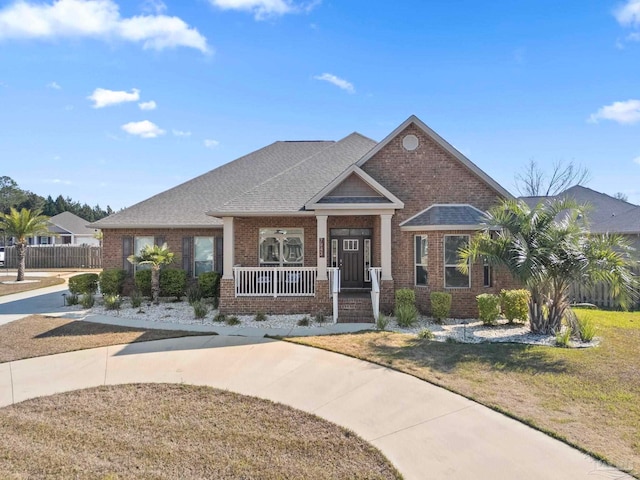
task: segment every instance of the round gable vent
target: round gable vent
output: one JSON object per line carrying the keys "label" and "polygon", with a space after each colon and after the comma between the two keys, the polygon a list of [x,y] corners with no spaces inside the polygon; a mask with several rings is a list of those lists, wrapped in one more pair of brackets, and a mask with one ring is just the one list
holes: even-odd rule
{"label": "round gable vent", "polygon": [[409,134],[404,137],[402,141],[402,144],[405,150],[409,151],[413,151],[417,149],[419,142],[418,138],[414,135],[413,134]]}

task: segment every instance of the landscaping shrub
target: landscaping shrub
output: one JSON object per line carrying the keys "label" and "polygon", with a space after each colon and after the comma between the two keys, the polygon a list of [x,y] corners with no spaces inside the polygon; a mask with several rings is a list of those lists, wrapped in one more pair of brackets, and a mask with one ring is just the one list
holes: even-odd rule
{"label": "landscaping shrub", "polygon": [[320,312],[316,314],[314,318],[315,322],[321,324],[325,323],[326,321],[325,315],[322,313]]}
{"label": "landscaping shrub", "polygon": [[214,310],[218,309],[219,305],[219,297],[213,297],[212,300],[212,307]]}
{"label": "landscaping shrub", "polygon": [[217,313],[214,317],[214,321],[217,322],[225,322],[226,324],[226,315],[222,313]]}
{"label": "landscaping shrub", "polygon": [[377,330],[383,331],[387,328],[389,321],[388,317],[382,313],[379,313],[378,318],[375,325]]}
{"label": "landscaping shrub", "polygon": [[120,310],[122,302],[121,297],[118,295],[107,295],[103,297],[104,305],[105,309],[108,310]]}
{"label": "landscaping shrub", "polygon": [[430,295],[431,309],[431,313],[434,318],[441,322],[444,318],[449,318],[451,307],[452,298],[451,294],[444,292],[432,292]]}
{"label": "landscaping shrub", "polygon": [[78,304],[79,302],[79,298],[77,294],[71,293],[66,296],[66,304],[70,306],[73,306]]}
{"label": "landscaping shrub", "polygon": [[225,323],[229,326],[235,326],[241,324],[241,322],[237,316],[233,316],[226,318]]}
{"label": "landscaping shrub", "polygon": [[501,296],[502,312],[504,316],[508,319],[509,323],[513,323],[516,319],[526,323],[528,316],[528,304],[530,296],[530,292],[525,289],[517,289],[515,290],[502,290],[500,296]]}
{"label": "landscaping shrub", "polygon": [[567,326],[564,330],[562,330],[556,334],[556,346],[563,347],[568,347],[570,338],[571,338],[572,330],[571,328]]}
{"label": "landscaping shrub", "polygon": [[202,291],[199,285],[195,284],[191,284],[188,288],[186,293],[189,304],[193,305],[195,302],[199,302],[203,297]]}
{"label": "landscaping shrub", "polygon": [[220,276],[218,272],[203,272],[198,277],[198,285],[202,292],[203,297],[207,298],[214,297],[214,298],[219,297],[220,293]]}
{"label": "landscaping shrub", "polygon": [[194,311],[194,317],[197,319],[201,319],[205,317],[206,316],[208,312],[208,308],[206,304],[202,301],[200,300],[193,303],[192,302],[192,306]]}
{"label": "landscaping shrub", "polygon": [[260,311],[259,311],[255,314],[254,321],[259,322],[266,321],[267,317],[267,316],[264,312]]}
{"label": "landscaping shrub", "polygon": [[500,315],[500,296],[492,294],[481,294],[476,296],[479,312],[480,320],[486,325],[495,325],[499,315]]}
{"label": "landscaping shrub", "polygon": [[577,316],[576,320],[578,333],[580,340],[584,342],[588,342],[592,341],[596,333],[596,326],[591,317],[586,315],[583,313],[579,316]]}
{"label": "landscaping shrub", "polygon": [[415,305],[399,303],[401,304],[396,305],[395,311],[395,315],[398,326],[403,327],[410,327],[414,325],[417,321],[418,317],[418,313],[417,309]]}
{"label": "landscaping shrub", "polygon": [[69,291],[73,294],[79,295],[88,293],[93,294],[97,291],[98,285],[98,274],[92,273],[83,273],[69,278]]}
{"label": "landscaping shrub", "polygon": [[418,332],[417,336],[421,339],[431,340],[435,339],[435,335],[434,334],[431,330],[427,328],[424,328]]}
{"label": "landscaping shrub", "polygon": [[179,269],[168,269],[160,271],[160,296],[165,297],[174,297],[179,300],[184,295],[186,287],[186,271]]}
{"label": "landscaping shrub", "polygon": [[152,294],[151,285],[151,270],[138,270],[135,274],[135,284],[138,291],[145,297],[151,298]]}
{"label": "landscaping shrub", "polygon": [[120,269],[104,269],[99,275],[99,282],[100,290],[103,295],[117,295],[122,294],[124,284],[127,274],[126,270]]}
{"label": "landscaping shrub", "polygon": [[143,297],[137,290],[135,290],[130,294],[130,298],[131,306],[134,308],[138,308],[142,305]]}
{"label": "landscaping shrub", "polygon": [[307,317],[305,316],[297,322],[297,325],[300,326],[309,326],[311,322],[310,321],[309,317]]}
{"label": "landscaping shrub", "polygon": [[83,308],[91,308],[95,305],[95,299],[92,293],[86,293],[84,294],[83,294],[80,300],[80,304],[81,304]]}
{"label": "landscaping shrub", "polygon": [[395,307],[406,305],[410,305],[415,307],[416,303],[415,291],[407,288],[403,288],[395,291]]}

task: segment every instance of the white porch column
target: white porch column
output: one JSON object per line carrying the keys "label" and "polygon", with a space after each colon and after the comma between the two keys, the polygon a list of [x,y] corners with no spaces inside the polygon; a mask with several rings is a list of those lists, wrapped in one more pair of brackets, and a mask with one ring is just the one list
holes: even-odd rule
{"label": "white porch column", "polygon": [[392,233],[391,222],[392,214],[380,214],[381,222],[381,280],[392,280],[392,238],[391,231]]}
{"label": "white porch column", "polygon": [[327,280],[327,258],[329,254],[329,248],[327,236],[327,215],[316,215],[317,227],[317,243],[316,247],[317,251],[317,280]]}
{"label": "white porch column", "polygon": [[223,279],[233,279],[234,253],[234,221],[233,217],[223,217]]}

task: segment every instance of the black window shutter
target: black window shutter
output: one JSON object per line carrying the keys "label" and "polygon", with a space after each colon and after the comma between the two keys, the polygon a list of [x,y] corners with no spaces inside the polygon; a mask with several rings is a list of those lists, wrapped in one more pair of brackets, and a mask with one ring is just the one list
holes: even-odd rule
{"label": "black window shutter", "polygon": [[193,277],[193,237],[183,237],[182,242],[182,267],[187,273],[187,277]]}
{"label": "black window shutter", "polygon": [[214,269],[216,272],[221,273],[223,272],[223,237],[214,237],[215,246],[215,250]]}
{"label": "black window shutter", "polygon": [[126,271],[128,275],[133,275],[133,265],[128,261],[128,257],[133,254],[133,236],[122,236],[122,246],[123,266],[122,268]]}
{"label": "black window shutter", "polygon": [[165,242],[165,237],[161,236],[158,236],[154,237],[154,244],[157,246],[162,246]]}

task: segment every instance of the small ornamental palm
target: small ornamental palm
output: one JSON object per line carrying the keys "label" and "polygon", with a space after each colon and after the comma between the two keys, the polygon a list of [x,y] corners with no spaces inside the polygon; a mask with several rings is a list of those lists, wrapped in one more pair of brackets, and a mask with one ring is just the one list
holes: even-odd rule
{"label": "small ornamental palm", "polygon": [[567,199],[542,202],[530,209],[523,201],[508,200],[489,210],[484,226],[484,231],[473,238],[468,247],[459,252],[461,260],[458,268],[462,271],[468,270],[468,261],[484,257],[492,264],[505,266],[531,293],[529,304],[530,329],[535,333],[556,333],[560,331],[562,321],[569,307],[569,290],[572,283],[577,282],[589,286],[602,282],[610,286],[612,294],[620,299],[620,303],[625,307],[636,294],[638,284],[632,273],[631,267],[636,263],[631,255],[632,250],[624,237],[617,235],[602,235],[590,234],[584,219],[586,207]]}
{"label": "small ornamental palm", "polygon": [[40,210],[29,210],[24,208],[19,211],[12,207],[9,213],[0,213],[0,230],[3,230],[6,236],[14,238],[18,258],[17,282],[24,280],[27,238],[48,232],[49,218],[42,215]]}
{"label": "small ornamental palm", "polygon": [[151,270],[152,299],[155,304],[159,304],[160,282],[160,270],[163,265],[167,265],[172,263],[174,259],[174,253],[170,252],[166,243],[161,246],[155,245],[151,245],[144,247],[138,256],[132,255],[128,257],[128,261],[135,265],[149,265]]}

